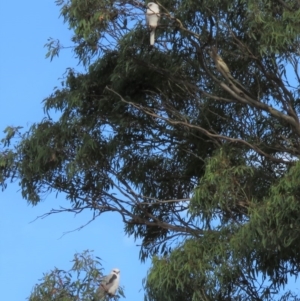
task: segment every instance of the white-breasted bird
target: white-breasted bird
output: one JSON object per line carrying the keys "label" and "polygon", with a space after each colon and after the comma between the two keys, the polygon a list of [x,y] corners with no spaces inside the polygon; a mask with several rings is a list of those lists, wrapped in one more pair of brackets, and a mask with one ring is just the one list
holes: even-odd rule
{"label": "white-breasted bird", "polygon": [[159,12],[160,12],[159,7],[156,3],[152,2],[149,2],[147,5],[146,18],[147,25],[151,31],[150,34],[150,45],[154,45],[155,39],[155,31],[160,17]]}
{"label": "white-breasted bird", "polygon": [[99,287],[97,290],[96,294],[97,300],[105,300],[105,296],[114,297],[119,286],[120,276],[120,271],[118,268],[114,268],[109,275],[103,277]]}

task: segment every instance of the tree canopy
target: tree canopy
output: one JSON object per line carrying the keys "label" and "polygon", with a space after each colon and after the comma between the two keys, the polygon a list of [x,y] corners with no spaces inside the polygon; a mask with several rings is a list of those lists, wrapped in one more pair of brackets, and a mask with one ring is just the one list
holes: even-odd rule
{"label": "tree canopy", "polygon": [[[10,180],[18,179],[24,199],[34,205],[39,203],[45,192],[64,192],[73,211],[93,210],[93,219],[106,212],[116,212],[122,216],[126,233],[142,240],[140,256],[141,260],[153,255],[153,264],[145,281],[146,298],[150,301],[189,300],[289,300],[298,298],[288,291],[284,296],[279,294],[288,282],[289,276],[298,276],[300,269],[300,152],[299,93],[300,89],[299,64],[300,3],[296,0],[181,0],[165,0],[158,2],[161,16],[154,47],[149,47],[149,33],[144,21],[145,3],[134,0],[125,1],[95,0],[57,0],[62,16],[74,33],[72,40],[74,53],[86,71],[80,73],[73,68],[68,69],[61,86],[44,100],[45,118],[23,132],[17,127],[8,127],[2,142],[0,158],[0,182],[4,189]],[[48,55],[51,59],[64,49],[60,41],[48,40]],[[53,110],[59,114],[58,118],[51,116]]]}

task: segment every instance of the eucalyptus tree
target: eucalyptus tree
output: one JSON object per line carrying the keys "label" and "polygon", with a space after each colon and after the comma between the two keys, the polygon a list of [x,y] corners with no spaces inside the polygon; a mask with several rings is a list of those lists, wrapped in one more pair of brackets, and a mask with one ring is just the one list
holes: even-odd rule
{"label": "eucalyptus tree", "polygon": [[[157,2],[160,9],[160,23],[156,30],[156,40],[154,46],[149,45],[149,33],[144,20],[146,3],[137,1],[83,0],[58,0],[63,18],[73,32],[72,42],[74,53],[84,68],[84,72],[69,69],[60,88],[56,88],[44,102],[46,117],[24,133],[17,127],[7,127],[1,154],[1,181],[3,188],[11,178],[19,181],[23,197],[34,205],[39,203],[43,194],[49,191],[64,192],[70,203],[69,211],[93,210],[92,219],[107,212],[116,212],[122,216],[126,233],[142,240],[140,256],[142,260],[153,255],[153,265],[144,283],[148,300],[264,300],[293,298],[290,293],[280,296],[279,292],[288,282],[289,276],[297,276],[300,268],[300,214],[299,186],[300,182],[299,145],[300,140],[299,105],[299,63],[300,2],[295,0],[218,0],[186,1],[168,0]],[[49,40],[47,56],[52,59],[64,48],[60,41]],[[53,109],[59,113],[58,121],[51,118]],[[11,137],[20,136],[16,143],[11,144]]]}
{"label": "eucalyptus tree", "polygon": [[[65,270],[57,268],[43,274],[42,279],[34,286],[28,299],[30,301],[72,301],[76,300],[89,301],[91,300],[96,301],[100,300],[98,294],[98,289],[104,276],[100,258],[93,256],[92,251],[87,250],[80,253],[76,253],[72,261],[72,266],[69,270]],[[113,300],[118,300],[121,296],[125,297],[122,286],[118,290]],[[110,299],[106,296],[101,298],[102,301]]]}

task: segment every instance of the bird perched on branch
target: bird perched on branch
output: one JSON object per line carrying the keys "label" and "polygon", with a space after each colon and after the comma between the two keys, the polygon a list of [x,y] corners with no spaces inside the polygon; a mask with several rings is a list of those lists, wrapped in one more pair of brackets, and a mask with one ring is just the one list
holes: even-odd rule
{"label": "bird perched on branch", "polygon": [[159,11],[160,13],[159,7],[156,3],[152,2],[149,2],[147,5],[146,18],[147,25],[151,31],[150,34],[150,45],[154,45],[155,39],[155,30],[158,24],[159,18],[160,18]]}
{"label": "bird perched on branch", "polygon": [[233,79],[233,78],[230,72],[229,68],[222,58],[219,56],[215,48],[212,48],[210,52],[209,53],[212,58],[213,59],[217,69],[219,71],[227,78],[228,77],[229,79]]}
{"label": "bird perched on branch", "polygon": [[215,64],[217,69],[227,80],[230,84],[229,86],[233,89],[234,87],[235,92],[241,95],[245,94],[249,96],[254,99],[256,98],[237,80],[232,76],[229,67],[217,52],[217,51],[213,46],[209,52],[209,53],[213,60]]}
{"label": "bird perched on branch", "polygon": [[120,270],[116,268],[114,268],[109,275],[103,277],[99,287],[97,290],[96,294],[96,298],[93,300],[105,300],[106,296],[113,297],[114,297],[119,286],[120,274]]}

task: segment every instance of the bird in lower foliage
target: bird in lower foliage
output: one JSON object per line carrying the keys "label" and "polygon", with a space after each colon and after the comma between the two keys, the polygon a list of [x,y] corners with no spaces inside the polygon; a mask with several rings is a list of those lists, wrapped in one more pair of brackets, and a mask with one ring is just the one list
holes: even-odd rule
{"label": "bird in lower foliage", "polygon": [[105,300],[106,296],[113,297],[114,297],[119,286],[120,276],[120,271],[118,268],[114,268],[109,275],[103,277],[99,287],[97,290],[96,295],[96,299],[93,300]]}
{"label": "bird in lower foliage", "polygon": [[147,5],[146,18],[147,25],[151,31],[150,34],[150,45],[154,45],[155,39],[155,32],[157,25],[158,27],[158,22],[160,17],[159,12],[160,12],[159,7],[156,3],[152,2],[149,2]]}

